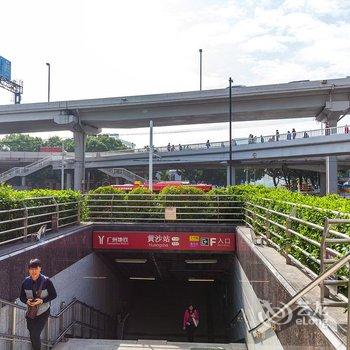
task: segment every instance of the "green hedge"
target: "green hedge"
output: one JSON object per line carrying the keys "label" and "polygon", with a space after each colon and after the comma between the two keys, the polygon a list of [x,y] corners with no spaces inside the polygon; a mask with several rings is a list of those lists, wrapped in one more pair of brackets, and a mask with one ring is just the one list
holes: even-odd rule
{"label": "green hedge", "polygon": [[[245,199],[246,206],[258,214],[266,216],[265,210],[254,208],[247,203],[252,203],[289,215],[295,206],[295,211],[296,217],[324,227],[325,218],[341,218],[350,219],[350,200],[336,195],[321,196],[305,195],[287,190],[283,188],[268,188],[261,186],[241,185],[226,189],[229,192],[239,194]],[[281,237],[281,239],[272,235],[271,236],[272,241],[279,245],[283,251],[291,245],[289,253],[316,273],[319,273],[319,265],[313,260],[302,253],[298,247],[309,253],[313,258],[320,259],[320,248],[294,235],[287,237],[284,230],[274,225],[270,225],[270,229]],[[305,224],[292,221],[291,229],[320,243],[322,238],[322,231],[311,227]],[[254,229],[258,233],[265,234],[264,223],[262,219],[256,217],[256,222],[250,222]],[[342,253],[349,252],[349,244],[344,243],[342,244],[337,243],[328,246]],[[341,225],[332,225],[332,229],[334,229],[350,236],[350,225],[339,224]],[[271,214],[270,219],[284,226],[286,225],[286,219],[276,214]]]}
{"label": "green hedge", "polygon": [[[189,220],[200,221],[207,219],[213,219],[217,222],[223,219],[233,220],[240,216],[231,213],[242,212],[238,209],[222,209],[218,215],[218,206],[225,206],[230,207],[237,206],[241,203],[231,203],[226,200],[235,198],[235,194],[227,194],[225,189],[216,189],[206,193],[200,189],[189,186],[170,186],[166,187],[159,193],[152,193],[147,189],[141,188],[137,188],[128,193],[122,191],[109,186],[104,186],[90,192],[88,198],[88,204],[90,212],[89,217],[91,221],[107,222],[110,221],[130,221],[157,222],[164,220],[164,213],[165,207],[177,207],[177,222],[185,222]],[[103,213],[107,209],[98,206],[104,205],[108,208],[107,212]],[[217,196],[224,194],[229,196],[222,198]],[[222,203],[226,201],[229,203]]]}
{"label": "green hedge", "polygon": [[188,221],[188,219],[193,219],[200,218],[198,214],[202,214],[204,218],[205,217],[210,217],[209,212],[209,207],[207,202],[209,198],[208,194],[200,189],[192,187],[184,186],[170,186],[165,188],[158,194],[159,203],[162,208],[169,207],[177,207],[177,221]]}
{"label": "green hedge", "polygon": [[[15,230],[15,229],[24,225],[24,208],[28,207],[28,216],[37,216],[28,219],[28,234],[37,232],[40,227],[39,222],[51,221],[47,223],[47,229],[51,229],[52,212],[56,210],[55,203],[61,203],[60,210],[66,210],[66,211],[60,214],[60,225],[68,224],[77,219],[68,217],[78,212],[78,203],[69,204],[72,202],[76,202],[81,199],[81,195],[77,192],[70,190],[61,191],[44,189],[24,191],[18,191],[7,185],[0,185],[0,232],[10,230],[14,230],[0,235],[0,242],[16,238],[23,235],[23,231]],[[12,209],[19,209],[15,211],[9,211]],[[31,207],[39,207],[40,208],[33,208]],[[72,209],[72,211],[67,210]]]}
{"label": "green hedge", "polygon": [[[186,219],[196,220],[213,219],[221,220],[226,219],[232,220],[242,218],[240,207],[244,206],[265,217],[266,213],[263,209],[255,208],[246,203],[251,203],[289,215],[295,206],[295,213],[298,218],[322,226],[324,225],[325,218],[350,218],[350,201],[337,195],[331,195],[323,197],[299,194],[282,188],[268,188],[263,186],[245,185],[238,185],[225,188],[216,188],[206,193],[198,189],[186,186],[178,187],[166,187],[159,194],[151,193],[146,189],[136,189],[128,194],[108,186],[102,187],[90,193],[96,195],[90,198],[93,204],[98,200],[110,207],[105,217],[110,217],[112,222],[117,211],[121,221],[136,221],[135,217],[142,218],[144,222],[152,222],[151,218],[164,219],[164,207],[174,206],[177,208],[178,218],[177,222],[182,222]],[[285,230],[270,224],[270,230],[280,237],[271,235],[271,239],[284,251],[291,246],[289,253],[315,272],[319,273],[319,266],[312,258],[320,259],[320,249],[295,235],[289,237],[285,234]],[[320,243],[323,231],[292,220],[291,229]],[[265,222],[256,215],[255,222],[250,222],[257,233],[265,234]],[[287,218],[272,213],[270,219],[285,227]],[[350,225],[341,224],[332,228],[338,231],[350,235]],[[332,244],[331,247],[342,253],[348,252],[348,244]],[[95,194],[113,194],[113,200],[101,196],[100,198]],[[219,215],[217,210],[218,206],[227,206],[227,209],[221,209]],[[302,249],[310,254],[311,258],[303,254],[299,249]],[[89,215],[93,221],[98,215]],[[171,195],[179,195],[176,199]],[[141,204],[148,208],[140,208]]]}
{"label": "green hedge", "polygon": [[126,193],[120,189],[116,189],[110,186],[103,186],[91,191],[87,197],[87,206],[85,206],[85,212],[83,218],[87,220],[98,222],[104,222],[113,221],[113,217],[115,212],[120,211],[125,211],[126,202],[125,201]]}

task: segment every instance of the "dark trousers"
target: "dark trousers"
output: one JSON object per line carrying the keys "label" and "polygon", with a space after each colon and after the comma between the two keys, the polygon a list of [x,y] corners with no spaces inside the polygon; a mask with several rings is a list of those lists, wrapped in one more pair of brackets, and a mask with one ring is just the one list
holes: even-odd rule
{"label": "dark trousers", "polygon": [[188,342],[193,342],[194,340],[194,336],[195,326],[192,324],[191,324],[187,326],[186,329]]}
{"label": "dark trousers", "polygon": [[33,319],[27,318],[27,327],[29,331],[33,350],[41,350],[41,339],[40,337],[43,330],[48,319],[51,310],[47,310],[46,312],[38,316]]}

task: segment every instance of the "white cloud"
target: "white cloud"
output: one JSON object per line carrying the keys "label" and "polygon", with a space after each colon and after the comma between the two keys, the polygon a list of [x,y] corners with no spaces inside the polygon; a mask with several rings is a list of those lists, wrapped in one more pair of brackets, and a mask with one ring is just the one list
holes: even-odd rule
{"label": "white cloud", "polygon": [[[38,1],[18,0],[14,2],[7,1],[2,4],[2,12],[8,14],[2,17],[2,28],[12,28],[1,36],[0,54],[12,60],[14,77],[24,79],[24,102],[43,101],[46,97],[46,60],[52,63],[52,98],[56,100],[140,94],[198,89],[198,49],[203,47],[204,73],[204,88],[214,88],[227,86],[228,77],[232,76],[236,84],[260,84],[350,75],[348,62],[350,55],[350,26],[347,20],[350,13],[350,0],[288,0],[282,1],[263,0],[106,0],[64,0]],[[0,90],[0,103],[9,103],[9,95]],[[139,142],[146,143],[146,137]]]}

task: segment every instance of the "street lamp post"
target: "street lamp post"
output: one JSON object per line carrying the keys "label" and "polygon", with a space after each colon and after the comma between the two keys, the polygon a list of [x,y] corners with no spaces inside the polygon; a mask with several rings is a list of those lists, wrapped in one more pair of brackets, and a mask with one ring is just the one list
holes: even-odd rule
{"label": "street lamp post", "polygon": [[202,51],[204,50],[200,49],[199,48],[200,60],[200,91],[202,91]]}
{"label": "street lamp post", "polygon": [[51,76],[51,68],[50,63],[46,63],[46,64],[48,68],[48,102],[50,102],[50,92]]}
{"label": "street lamp post", "polygon": [[232,79],[230,76],[229,81],[229,184],[231,187],[232,183]]}
{"label": "street lamp post", "polygon": [[62,147],[61,145],[62,150],[60,151],[62,151],[61,166],[61,190],[64,190],[64,166],[65,166],[64,162],[65,154],[64,145],[64,141],[62,141]]}
{"label": "street lamp post", "polygon": [[150,129],[150,133],[149,152],[149,175],[148,186],[150,191],[153,192],[153,121],[151,120],[149,125]]}

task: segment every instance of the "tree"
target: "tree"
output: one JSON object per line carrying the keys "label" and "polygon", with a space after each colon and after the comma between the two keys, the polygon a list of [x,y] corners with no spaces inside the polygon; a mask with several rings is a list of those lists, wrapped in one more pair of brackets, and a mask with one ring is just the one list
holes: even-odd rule
{"label": "tree", "polygon": [[281,169],[277,168],[275,169],[266,169],[266,174],[272,178],[273,182],[275,187],[277,187],[280,182],[280,181],[283,177],[283,174]]}
{"label": "tree", "polygon": [[[191,183],[198,183],[203,182],[211,184],[218,186],[226,186],[227,182],[227,174],[226,169],[214,169],[216,168],[204,169],[192,168],[190,169],[182,169],[178,170],[179,175],[181,175],[183,180],[188,181]],[[254,181],[254,174],[255,176],[255,180],[261,179],[265,174],[264,169],[255,169],[255,175],[253,171],[249,171],[249,180],[250,182]],[[241,168],[236,168],[236,184],[244,183],[246,179],[245,170]]]}
{"label": "tree", "polygon": [[317,172],[313,171],[298,169],[293,169],[286,167],[288,166],[283,165],[282,168],[266,169],[266,174],[273,178],[274,186],[277,187],[281,180],[283,180],[286,186],[291,190],[297,190],[298,186],[298,181],[301,185],[301,183],[310,183],[315,189],[319,184],[319,177]]}
{"label": "tree", "polygon": [[9,134],[11,135],[6,135],[0,142],[1,149],[3,150],[16,151],[20,151],[37,152],[43,144],[43,140],[39,137],[33,137],[29,135],[25,134]]}
{"label": "tree", "polygon": [[162,171],[158,171],[158,176],[160,181],[169,181],[170,179],[170,174],[168,170],[160,170]]}
{"label": "tree", "polygon": [[[87,143],[86,147],[87,151],[95,152],[99,151],[96,149],[100,147],[101,151],[109,151],[125,149],[127,148],[121,141],[117,139],[106,134],[98,134],[100,135],[92,136],[88,136],[87,139]],[[103,150],[101,149],[104,148]]]}
{"label": "tree", "polygon": [[[62,147],[62,143],[63,141],[65,151],[74,152],[74,139],[72,138],[64,139],[58,136],[53,136],[46,140],[44,140],[40,137],[35,137],[25,134],[12,134],[4,137],[0,142],[0,149],[12,151],[30,151],[35,152],[39,151],[41,146],[52,147]],[[120,150],[126,148],[121,141],[106,134],[100,134],[102,135],[90,136],[87,137],[86,146],[86,151],[91,152],[96,152]]]}
{"label": "tree", "polygon": [[58,136],[53,136],[48,139],[43,141],[43,145],[47,147],[62,147],[62,142],[63,140]]}
{"label": "tree", "polygon": [[[52,147],[62,147],[63,142],[64,148],[67,152],[74,152],[74,139],[72,138],[64,139],[58,136],[53,136],[45,140],[39,137],[34,137],[24,134],[12,134],[4,137],[0,142],[0,150],[17,151],[30,151],[35,152],[39,151],[41,146]],[[87,136],[86,147],[86,152],[97,152],[121,150],[126,148],[121,141],[103,133],[102,135],[92,136]],[[60,179],[60,171],[53,171],[51,168],[47,168],[30,175],[29,180],[36,184],[41,184],[45,182],[43,181],[49,179],[59,183]],[[102,182],[106,176],[101,172],[96,172],[95,180]]]}

